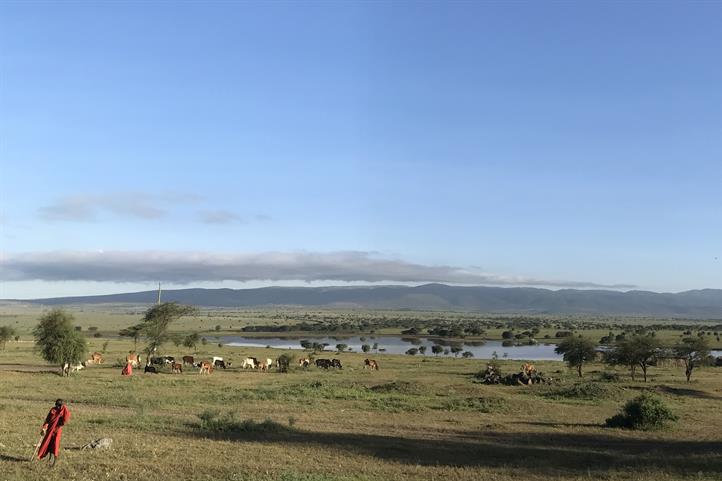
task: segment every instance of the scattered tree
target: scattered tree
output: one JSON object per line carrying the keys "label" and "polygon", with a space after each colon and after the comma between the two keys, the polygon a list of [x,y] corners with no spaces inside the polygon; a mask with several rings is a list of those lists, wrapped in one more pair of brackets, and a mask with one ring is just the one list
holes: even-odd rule
{"label": "scattered tree", "polygon": [[123,337],[128,337],[133,339],[134,343],[134,351],[137,351],[137,345],[138,341],[141,336],[141,330],[139,325],[134,325],[119,331],[119,335]]}
{"label": "scattered tree", "polygon": [[437,355],[443,352],[444,350],[443,346],[437,344],[433,344],[431,349],[433,354],[436,356]]}
{"label": "scattered tree", "polygon": [[586,338],[569,336],[564,338],[555,349],[555,353],[563,355],[563,360],[568,364],[570,368],[576,368],[579,376],[582,377],[582,370],[583,364],[594,360],[596,345],[592,340]]}
{"label": "scattered tree", "polygon": [[347,349],[348,347],[348,345],[343,343],[340,343],[335,346],[338,352],[341,353]]}
{"label": "scattered tree", "polygon": [[427,347],[423,345],[418,347],[418,351],[423,355],[425,355],[427,351]]}
{"label": "scattered tree", "polygon": [[0,345],[2,345],[2,349],[4,350],[8,341],[12,339],[12,337],[15,333],[13,328],[9,326],[2,326],[0,329]]}
{"label": "scattered tree", "polygon": [[168,302],[155,305],[147,310],[142,320],[138,325],[139,330],[148,342],[145,352],[149,361],[151,355],[157,351],[159,347],[170,339],[169,327],[172,322],[182,317],[196,313],[197,309],[192,306],[181,305],[174,302]]}
{"label": "scattered tree", "polygon": [[80,332],[74,329],[72,324],[73,316],[60,309],[53,309],[41,317],[38,324],[33,331],[36,346],[45,360],[51,363],[60,365],[62,376],[64,372],[63,368],[65,364],[75,365],[83,361],[87,350],[87,342]]}
{"label": "scattered tree", "polygon": [[630,367],[632,380],[634,380],[635,371],[636,367],[641,367],[645,383],[647,380],[647,372],[649,365],[654,362],[661,349],[661,342],[655,337],[643,335],[635,335],[617,343],[611,350],[606,353],[606,357],[607,363],[614,365],[625,365]]}
{"label": "scattered tree", "polygon": [[466,351],[462,353],[462,357],[465,358],[470,358],[474,357],[474,354],[470,351]]}
{"label": "scattered tree", "polygon": [[411,348],[406,351],[407,356],[408,355],[415,356],[419,351],[419,349],[417,348]]}
{"label": "scattered tree", "polygon": [[710,347],[706,338],[700,337],[694,338],[690,337],[683,340],[683,344],[677,345],[674,349],[675,355],[683,360],[685,367],[685,373],[687,382],[689,382],[694,368],[702,364],[706,358],[710,355]]}
{"label": "scattered tree", "polygon": [[361,348],[364,353],[368,353],[370,351],[371,347],[369,344],[362,344]]}

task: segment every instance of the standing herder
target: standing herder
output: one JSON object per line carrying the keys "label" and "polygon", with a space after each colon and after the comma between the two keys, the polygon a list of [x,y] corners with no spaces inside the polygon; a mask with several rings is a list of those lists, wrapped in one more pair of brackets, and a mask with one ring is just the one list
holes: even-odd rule
{"label": "standing herder", "polygon": [[48,453],[51,466],[54,465],[58,456],[62,434],[62,427],[70,420],[70,412],[61,399],[57,399],[53,408],[51,408],[43,425],[41,434],[44,436],[40,444],[38,452],[38,459],[43,459]]}

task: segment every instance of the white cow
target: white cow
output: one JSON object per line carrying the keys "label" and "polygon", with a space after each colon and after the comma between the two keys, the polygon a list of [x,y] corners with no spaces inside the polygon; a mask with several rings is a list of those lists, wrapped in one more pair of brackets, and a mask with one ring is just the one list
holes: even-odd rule
{"label": "white cow", "polygon": [[67,376],[68,375],[72,372],[77,372],[84,368],[85,367],[85,363],[74,364],[64,363],[63,368],[63,374]]}
{"label": "white cow", "polygon": [[257,359],[252,357],[248,357],[243,361],[242,366],[243,369],[249,368],[254,369],[257,367],[258,363]]}

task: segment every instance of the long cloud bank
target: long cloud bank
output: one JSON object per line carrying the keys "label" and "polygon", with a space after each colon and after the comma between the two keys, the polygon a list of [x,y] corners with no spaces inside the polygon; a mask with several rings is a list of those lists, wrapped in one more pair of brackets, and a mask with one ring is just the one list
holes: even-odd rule
{"label": "long cloud bank", "polygon": [[369,252],[347,251],[323,253],[301,252],[233,253],[227,254],[200,252],[127,251],[60,251],[24,253],[7,255],[0,260],[0,279],[7,281],[87,281],[110,282],[147,282],[160,281],[178,284],[213,281],[287,281],[398,282],[436,282],[462,284],[487,284],[507,286],[529,286],[625,289],[635,286],[620,284],[608,285],[585,282],[501,276],[452,266],[416,264],[400,260],[384,258]]}

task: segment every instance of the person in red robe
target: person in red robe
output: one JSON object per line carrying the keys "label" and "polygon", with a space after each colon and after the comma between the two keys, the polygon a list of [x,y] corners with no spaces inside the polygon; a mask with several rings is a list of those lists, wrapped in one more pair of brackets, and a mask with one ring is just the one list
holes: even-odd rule
{"label": "person in red robe", "polygon": [[40,444],[37,455],[39,460],[50,454],[50,464],[54,465],[58,456],[60,447],[60,443],[62,436],[62,427],[70,420],[70,412],[61,399],[57,399],[54,407],[50,409],[42,428],[41,434],[44,436]]}
{"label": "person in red robe", "polygon": [[122,374],[124,376],[131,376],[132,374],[132,364],[129,362],[128,362],[125,367],[124,369],[123,367]]}

